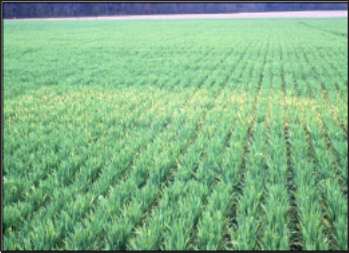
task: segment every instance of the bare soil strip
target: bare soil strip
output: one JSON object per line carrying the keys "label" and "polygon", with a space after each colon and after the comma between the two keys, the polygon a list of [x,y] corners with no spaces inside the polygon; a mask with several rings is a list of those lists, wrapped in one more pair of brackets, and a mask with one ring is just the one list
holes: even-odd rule
{"label": "bare soil strip", "polygon": [[136,15],[114,16],[85,17],[53,18],[34,18],[12,19],[4,19],[5,21],[9,20],[14,21],[57,21],[80,20],[147,20],[170,19],[224,19],[247,18],[339,18],[348,17],[348,10],[340,11],[311,11],[277,12],[249,13],[240,13],[218,14],[183,14],[161,15]]}

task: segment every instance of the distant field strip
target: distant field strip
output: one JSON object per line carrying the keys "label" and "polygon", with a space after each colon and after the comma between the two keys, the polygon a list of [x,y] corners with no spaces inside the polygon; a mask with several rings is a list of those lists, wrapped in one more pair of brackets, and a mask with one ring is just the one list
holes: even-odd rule
{"label": "distant field strip", "polygon": [[347,18],[305,19],[251,19],[115,21],[111,20],[51,22],[4,22],[4,77],[3,234],[4,250],[348,250],[348,23]]}
{"label": "distant field strip", "polygon": [[235,13],[202,14],[175,14],[163,15],[159,14],[147,15],[130,15],[108,16],[77,17],[44,18],[29,18],[11,19],[17,21],[51,21],[82,20],[80,21],[89,20],[140,20],[177,19],[224,19],[231,18],[229,19],[252,18],[343,18],[348,17],[348,10],[337,10],[333,11],[329,10],[325,10],[323,11],[291,11],[287,12],[283,11],[279,12],[257,12]]}
{"label": "distant field strip", "polygon": [[331,30],[324,29],[319,27],[315,27],[309,24],[302,22],[298,22],[301,24],[307,27],[308,27],[322,31],[333,34],[339,36],[346,37],[347,39],[348,34],[347,32],[343,32],[343,33]]}

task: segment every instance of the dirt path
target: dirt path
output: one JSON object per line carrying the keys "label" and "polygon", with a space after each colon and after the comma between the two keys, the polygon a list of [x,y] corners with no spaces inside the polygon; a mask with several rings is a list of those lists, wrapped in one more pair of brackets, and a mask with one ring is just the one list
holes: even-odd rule
{"label": "dirt path", "polygon": [[212,19],[247,18],[331,18],[348,17],[348,11],[344,10],[345,11],[308,11],[286,12],[274,12],[252,13],[243,13],[221,14],[184,14],[162,15],[140,15],[118,16],[85,17],[59,18],[37,18],[15,19],[5,19],[3,20],[28,21],[54,21],[77,20],[144,20],[167,19]]}

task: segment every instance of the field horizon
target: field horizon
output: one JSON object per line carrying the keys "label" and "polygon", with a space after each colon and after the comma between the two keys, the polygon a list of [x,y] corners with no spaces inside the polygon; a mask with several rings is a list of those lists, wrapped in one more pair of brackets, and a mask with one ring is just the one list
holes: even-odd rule
{"label": "field horizon", "polygon": [[97,16],[75,17],[63,17],[41,18],[26,18],[6,19],[3,20],[7,21],[58,21],[81,20],[83,21],[88,20],[128,20],[165,19],[209,19],[230,19],[241,18],[245,19],[252,18],[344,18],[348,16],[348,10],[321,10],[323,11],[316,10],[310,11],[284,11],[262,12],[248,12],[228,13],[206,14],[163,14],[141,15],[111,15]]}

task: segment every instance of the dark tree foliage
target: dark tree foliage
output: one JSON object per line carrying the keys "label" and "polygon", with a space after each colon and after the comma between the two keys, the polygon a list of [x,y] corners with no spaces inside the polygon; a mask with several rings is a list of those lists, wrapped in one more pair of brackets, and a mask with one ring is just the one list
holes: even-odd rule
{"label": "dark tree foliage", "polygon": [[70,17],[93,16],[128,15],[172,14],[192,14],[215,13],[257,12],[276,11],[293,11],[316,10],[348,10],[348,3],[133,3],[61,3],[26,3],[3,3],[3,18],[28,18],[51,17]]}

